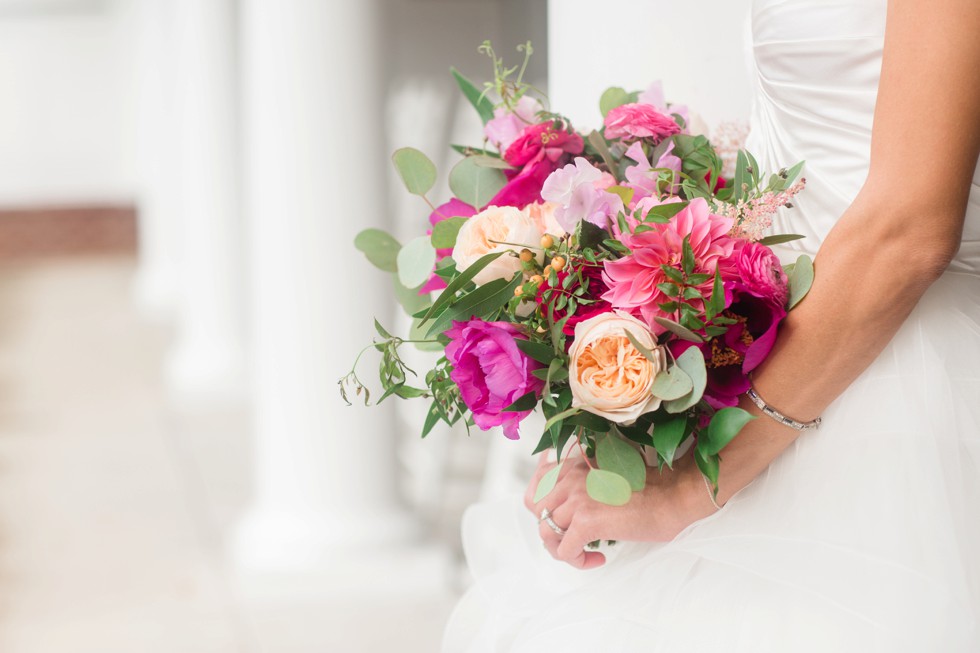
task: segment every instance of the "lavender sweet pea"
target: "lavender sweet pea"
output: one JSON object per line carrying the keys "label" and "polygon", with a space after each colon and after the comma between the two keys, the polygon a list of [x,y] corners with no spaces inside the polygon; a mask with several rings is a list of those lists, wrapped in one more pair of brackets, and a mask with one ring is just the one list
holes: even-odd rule
{"label": "lavender sweet pea", "polygon": [[505,322],[487,322],[476,318],[465,322],[453,321],[453,327],[444,334],[452,340],[444,351],[453,368],[450,377],[459,387],[464,403],[472,411],[475,424],[483,430],[502,425],[505,436],[510,439],[519,439],[518,424],[532,411],[504,412],[503,409],[528,392],[540,393],[544,382],[530,373],[541,366],[518,349],[515,339],[525,339],[517,325]]}

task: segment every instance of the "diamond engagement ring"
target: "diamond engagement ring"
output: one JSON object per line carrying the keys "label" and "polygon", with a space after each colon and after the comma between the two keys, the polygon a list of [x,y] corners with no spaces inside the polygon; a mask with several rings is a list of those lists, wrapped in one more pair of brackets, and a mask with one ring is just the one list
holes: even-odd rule
{"label": "diamond engagement ring", "polygon": [[542,510],[540,520],[539,518],[539,523],[543,522],[560,537],[565,535],[567,531],[556,524],[552,517],[552,512],[546,508]]}

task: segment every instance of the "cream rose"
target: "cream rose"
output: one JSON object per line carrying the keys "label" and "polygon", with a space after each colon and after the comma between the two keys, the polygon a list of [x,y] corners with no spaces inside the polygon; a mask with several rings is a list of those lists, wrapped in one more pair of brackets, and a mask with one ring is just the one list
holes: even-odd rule
{"label": "cream rose", "polygon": [[[661,401],[650,392],[657,373],[666,368],[666,353],[656,343],[656,339],[644,323],[624,312],[614,311],[595,316],[576,325],[570,355],[569,381],[573,399],[572,406],[581,408],[619,424],[631,424],[642,415],[659,408]],[[627,331],[642,345],[654,353],[655,361],[650,361],[632,344],[626,335]]]}
{"label": "cream rose", "polygon": [[555,211],[560,205],[553,202],[534,202],[526,206],[522,211],[526,215],[532,220],[542,234],[546,233],[555,236],[561,237],[565,235],[566,231],[558,222],[555,216]]}
{"label": "cream rose", "polygon": [[[530,217],[516,208],[507,206],[501,207],[491,206],[466,220],[458,233],[452,256],[459,271],[465,270],[484,255],[495,252],[509,250],[519,252],[526,247],[537,248],[542,234]],[[474,276],[474,283],[482,285],[499,278],[509,279],[523,266],[517,257],[506,254],[497,258]],[[543,252],[537,252],[538,263],[543,263]],[[503,242],[515,244],[511,245],[498,244]]]}

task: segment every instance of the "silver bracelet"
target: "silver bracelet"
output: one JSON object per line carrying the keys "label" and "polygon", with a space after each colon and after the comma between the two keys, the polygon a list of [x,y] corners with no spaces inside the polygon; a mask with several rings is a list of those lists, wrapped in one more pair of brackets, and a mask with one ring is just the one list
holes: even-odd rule
{"label": "silver bracelet", "polygon": [[762,412],[779,423],[799,431],[810,430],[817,429],[823,420],[819,416],[810,422],[800,422],[784,415],[767,404],[751,386],[747,392],[747,395]]}

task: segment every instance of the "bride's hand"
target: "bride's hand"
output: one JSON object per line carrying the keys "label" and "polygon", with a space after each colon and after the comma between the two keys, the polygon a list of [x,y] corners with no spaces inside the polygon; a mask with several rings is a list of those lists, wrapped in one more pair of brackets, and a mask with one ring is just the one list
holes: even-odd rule
{"label": "bride's hand", "polygon": [[544,521],[539,522],[539,532],[546,548],[553,557],[581,569],[590,569],[604,564],[606,558],[602,553],[584,550],[587,543],[599,540],[634,541],[669,541],[690,524],[715,512],[706,487],[691,457],[686,456],[676,461],[673,470],[665,467],[662,473],[655,468],[648,468],[646,488],[634,494],[625,506],[614,507],[596,501],[587,495],[585,478],[590,468],[588,463],[580,457],[570,455],[566,458],[557,483],[553,490],[536,504],[533,499],[540,478],[556,465],[542,455],[536,472],[530,483],[525,496],[525,506],[539,519],[543,510],[548,509],[555,524],[566,531],[560,536]]}

